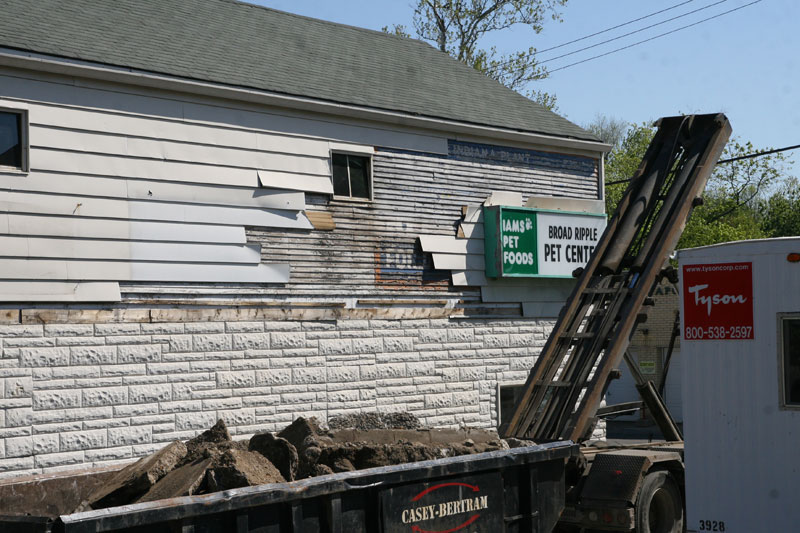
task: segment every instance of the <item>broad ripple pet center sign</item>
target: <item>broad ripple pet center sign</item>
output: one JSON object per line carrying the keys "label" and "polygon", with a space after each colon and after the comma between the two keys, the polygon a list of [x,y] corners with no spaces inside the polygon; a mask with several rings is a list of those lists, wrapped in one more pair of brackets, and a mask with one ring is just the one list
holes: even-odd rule
{"label": "broad ripple pet center sign", "polygon": [[502,206],[484,206],[486,276],[495,278],[504,277],[559,277],[570,278],[575,269],[586,265],[606,226],[606,215]]}

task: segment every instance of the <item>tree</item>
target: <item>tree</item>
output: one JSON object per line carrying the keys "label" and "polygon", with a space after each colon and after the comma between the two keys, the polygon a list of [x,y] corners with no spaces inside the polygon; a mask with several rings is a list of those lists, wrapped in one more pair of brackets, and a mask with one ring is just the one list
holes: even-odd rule
{"label": "tree", "polygon": [[[612,146],[612,150],[618,149],[625,137],[631,125],[626,121],[598,114],[592,122],[582,127],[595,135],[603,142]],[[611,152],[605,155],[607,161]]]}
{"label": "tree", "polygon": [[[558,8],[566,4],[567,0],[418,0],[414,10],[413,25],[417,37],[432,43],[440,50],[465,63],[514,90],[521,91],[532,81],[547,77],[547,70],[537,62],[535,47],[506,54],[499,53],[494,45],[483,49],[479,43],[490,34],[520,25],[528,26],[535,34],[542,32],[546,19],[561,20]],[[551,109],[555,108],[556,101],[555,96],[540,91],[532,90],[525,95]],[[385,26],[384,30],[403,36],[410,36],[406,28],[401,25],[396,25],[390,29]]]}
{"label": "tree", "polygon": [[[646,124],[630,125],[622,138],[606,156],[605,163],[605,196],[607,213],[613,214],[628,185],[628,181],[637,170],[646,151],[655,133],[655,128]],[[607,142],[614,139],[603,139]],[[595,126],[595,131],[599,127]]]}
{"label": "tree", "polygon": [[[772,154],[764,156],[745,159],[717,165],[708,182],[704,195],[704,205],[695,208],[679,241],[678,248],[693,247],[731,241],[775,236],[776,228],[783,224],[781,231],[790,231],[794,220],[787,214],[800,207],[800,188],[795,187],[796,197],[785,194],[785,198],[772,197],[767,201],[766,196],[774,184],[785,175],[785,159],[783,154]],[[629,127],[620,141],[606,157],[605,175],[606,181],[605,191],[607,212],[612,215],[628,184],[627,180],[635,173],[656,131],[654,127],[643,124]],[[732,159],[756,152],[753,145],[734,138],[727,145],[720,160]],[[599,118],[587,127],[602,139],[613,144],[612,134],[619,128],[609,126],[609,119]],[[773,215],[768,225],[763,223],[771,209]],[[788,198],[797,198],[797,203],[786,204]],[[800,215],[797,215],[797,228],[800,229]]]}
{"label": "tree", "polygon": [[773,237],[800,236],[800,184],[796,178],[790,178],[771,196],[760,203],[759,208],[762,229],[766,235]]}

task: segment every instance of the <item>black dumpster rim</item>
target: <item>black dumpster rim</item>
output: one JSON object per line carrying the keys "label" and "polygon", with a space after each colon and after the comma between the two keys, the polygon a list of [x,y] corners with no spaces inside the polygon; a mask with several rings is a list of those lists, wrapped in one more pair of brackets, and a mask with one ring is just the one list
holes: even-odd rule
{"label": "black dumpster rim", "polygon": [[528,464],[569,458],[578,454],[579,446],[569,441],[560,441],[545,444],[467,455],[319,476],[291,482],[270,484],[234,489],[196,496],[189,496],[121,506],[60,516],[57,521],[69,532],[91,531],[95,532],[122,529],[135,526],[143,526],[154,523],[238,510],[251,507],[281,503],[355,490],[374,488],[425,479],[495,470]]}

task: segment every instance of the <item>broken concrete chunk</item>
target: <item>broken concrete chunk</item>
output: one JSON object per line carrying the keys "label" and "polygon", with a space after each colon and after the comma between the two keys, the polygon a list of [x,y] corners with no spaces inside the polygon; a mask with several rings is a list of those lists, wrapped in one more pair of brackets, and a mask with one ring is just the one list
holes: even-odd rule
{"label": "broken concrete chunk", "polygon": [[149,491],[151,487],[180,463],[187,453],[187,447],[181,441],[175,441],[158,451],[122,469],[103,485],[94,491],[87,499],[88,505],[93,509],[99,509],[119,505],[123,505],[134,501]]}
{"label": "broken concrete chunk", "polygon": [[324,475],[333,474],[333,470],[328,466],[324,464],[316,464],[312,470],[311,475],[315,477]]}
{"label": "broken concrete chunk", "polygon": [[510,437],[503,440],[509,448],[514,448],[532,446],[536,444],[533,440],[518,439],[513,437]]}
{"label": "broken concrete chunk", "polygon": [[225,422],[220,418],[211,428],[186,442],[187,448],[191,449],[205,443],[213,443],[215,444],[232,441]]}
{"label": "broken concrete chunk", "polygon": [[355,471],[356,469],[351,461],[345,457],[340,457],[334,461],[332,468],[334,472],[344,472]]}
{"label": "broken concrete chunk", "polygon": [[205,459],[188,464],[174,470],[165,476],[159,481],[143,496],[137,502],[137,503],[184,496],[189,496],[196,493],[204,480],[207,470],[212,464],[212,459]]}
{"label": "broken concrete chunk", "polygon": [[249,442],[249,450],[258,452],[269,460],[272,464],[276,466],[286,480],[291,481],[297,479],[297,474],[299,457],[296,448],[287,440],[281,437],[277,437],[271,433],[261,433],[253,436]]}
{"label": "broken concrete chunk", "polygon": [[233,447],[238,447],[246,449],[246,443],[242,446],[240,442],[233,442],[224,422],[221,418],[212,428],[191,439],[186,442],[187,450],[187,454],[180,466],[208,458],[215,458],[223,453],[227,450]]}
{"label": "broken concrete chunk", "polygon": [[[210,490],[224,490],[241,487],[284,482],[286,481],[279,471],[272,463],[259,453],[234,449],[229,449],[219,458],[219,462],[213,467],[213,473],[208,477]],[[212,489],[211,485],[215,485],[216,489]]]}
{"label": "broken concrete chunk", "polygon": [[316,419],[314,417],[307,419],[303,417],[298,417],[288,426],[278,433],[278,437],[283,438],[290,442],[298,451],[302,448],[307,447],[307,443],[304,447],[304,442],[310,437],[309,442],[316,440],[321,431]]}
{"label": "broken concrete chunk", "polygon": [[298,454],[298,465],[296,477],[298,479],[306,478],[313,475],[314,467],[318,462],[321,452],[321,446],[330,443],[331,439],[325,436],[321,436],[321,431],[315,418],[306,419],[302,417],[298,417],[295,421],[279,433],[278,437],[285,439],[294,446]]}

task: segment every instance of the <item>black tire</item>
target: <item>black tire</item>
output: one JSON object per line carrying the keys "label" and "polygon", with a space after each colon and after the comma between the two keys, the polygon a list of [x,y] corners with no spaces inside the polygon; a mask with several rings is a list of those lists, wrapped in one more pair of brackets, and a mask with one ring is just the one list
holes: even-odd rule
{"label": "black tire", "polygon": [[677,484],[671,474],[666,471],[658,471],[647,474],[644,480],[636,506],[636,533],[683,533],[684,512],[681,494]]}

